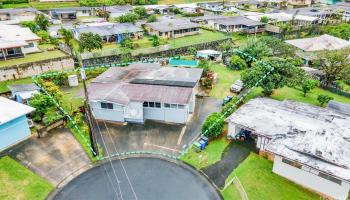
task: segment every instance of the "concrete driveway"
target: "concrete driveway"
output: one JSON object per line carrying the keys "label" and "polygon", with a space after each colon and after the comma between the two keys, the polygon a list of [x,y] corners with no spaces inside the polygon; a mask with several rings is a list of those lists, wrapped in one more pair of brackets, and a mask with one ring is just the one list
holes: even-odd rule
{"label": "concrete driveway", "polygon": [[68,181],[72,174],[78,174],[90,166],[90,160],[80,145],[69,131],[67,128],[59,128],[51,131],[48,135],[43,138],[38,138],[34,135],[25,142],[18,145],[8,152],[10,156],[17,160],[25,166],[32,170],[32,171],[46,179],[56,186],[63,181]]}
{"label": "concrete driveway", "polygon": [[122,125],[108,124],[103,122],[99,122],[99,127],[101,131],[96,133],[98,141],[104,148],[104,154],[112,155],[117,153],[137,151],[149,151],[163,153],[173,156],[178,156],[181,150],[194,140],[200,134],[201,125],[207,116],[211,113],[220,110],[221,100],[206,97],[204,98],[197,98],[197,103],[195,111],[188,123],[186,125],[180,124],[172,124],[148,120],[143,124],[134,124]]}

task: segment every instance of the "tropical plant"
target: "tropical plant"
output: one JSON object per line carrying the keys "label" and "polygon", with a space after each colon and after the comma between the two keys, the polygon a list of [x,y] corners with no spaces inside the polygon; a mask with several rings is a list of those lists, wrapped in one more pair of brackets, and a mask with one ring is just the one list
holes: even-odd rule
{"label": "tropical plant", "polygon": [[62,28],[58,30],[59,34],[61,35],[64,42],[67,46],[71,47],[71,41],[73,38],[73,34],[71,30],[63,28]]}
{"label": "tropical plant", "polygon": [[246,62],[239,56],[238,55],[234,55],[230,58],[228,67],[231,69],[237,70],[241,70],[246,68],[247,66]]}
{"label": "tropical plant", "polygon": [[160,45],[160,40],[158,36],[157,35],[153,35],[150,40],[151,40],[153,46],[155,47]]}
{"label": "tropical plant", "polygon": [[327,95],[319,94],[321,95],[318,95],[317,99],[320,104],[320,106],[324,106],[326,104],[331,100],[333,100],[333,97],[331,97]]}
{"label": "tropical plant", "polygon": [[120,23],[134,23],[138,20],[140,16],[138,14],[134,13],[129,13],[125,14],[116,18],[116,20]]}
{"label": "tropical plant", "polygon": [[260,18],[260,22],[264,23],[268,23],[269,22],[269,18],[267,16],[263,16]]}
{"label": "tropical plant", "polygon": [[304,97],[306,97],[307,93],[308,93],[316,87],[319,83],[319,81],[315,79],[309,78],[305,78],[302,80],[301,87],[300,85],[302,92],[303,90]]}
{"label": "tropical plant", "polygon": [[214,112],[206,118],[206,119],[202,126],[201,131],[203,135],[209,138],[214,138],[218,136],[222,133],[224,126],[224,119],[220,117],[220,113]]}
{"label": "tropical plant", "polygon": [[44,14],[40,14],[36,16],[34,20],[35,22],[38,26],[40,30],[42,30],[47,31],[49,26],[49,20]]}
{"label": "tropical plant", "polygon": [[80,52],[84,52],[86,49],[89,53],[90,52],[95,49],[102,49],[103,45],[102,44],[102,39],[98,34],[94,34],[90,32],[86,33],[81,33],[78,42],[79,46],[79,50]]}
{"label": "tropical plant", "polygon": [[157,20],[157,15],[153,14],[151,15],[147,18],[147,22],[149,23],[158,21]]}
{"label": "tropical plant", "polygon": [[145,7],[141,6],[134,8],[133,12],[137,14],[140,18],[145,18],[147,15],[147,11]]}

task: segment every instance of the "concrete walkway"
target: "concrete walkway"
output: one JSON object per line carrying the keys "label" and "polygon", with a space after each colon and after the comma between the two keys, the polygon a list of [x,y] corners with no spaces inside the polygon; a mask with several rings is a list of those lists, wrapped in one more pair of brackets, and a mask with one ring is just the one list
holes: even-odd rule
{"label": "concrete walkway", "polygon": [[62,128],[60,129],[56,129],[43,138],[37,138],[35,134],[25,142],[18,145],[9,151],[9,155],[37,174],[48,180],[55,186],[69,178],[72,173],[78,174],[90,166],[90,160],[80,145],[69,131],[70,129]]}

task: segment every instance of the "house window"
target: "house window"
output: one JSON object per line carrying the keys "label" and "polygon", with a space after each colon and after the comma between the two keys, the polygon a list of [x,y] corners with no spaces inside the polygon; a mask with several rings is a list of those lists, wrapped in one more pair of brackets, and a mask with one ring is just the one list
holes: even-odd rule
{"label": "house window", "polygon": [[166,108],[170,108],[170,104],[165,103],[164,106]]}
{"label": "house window", "polygon": [[155,107],[155,103],[153,102],[149,102],[149,107],[153,107],[151,108]]}
{"label": "house window", "polygon": [[171,108],[173,109],[177,109],[177,104],[171,104]]}
{"label": "house window", "polygon": [[113,105],[114,104],[110,103],[101,102],[101,108],[108,109],[113,109]]}
{"label": "house window", "polygon": [[23,47],[25,48],[30,48],[34,47],[34,43],[30,43],[27,45]]}
{"label": "house window", "polygon": [[321,172],[319,172],[318,176],[330,181],[331,181],[340,185],[341,185],[342,181],[329,175],[325,174]]}
{"label": "house window", "polygon": [[148,102],[144,102],[143,105],[143,107],[148,107]]}
{"label": "house window", "polygon": [[302,168],[302,165],[296,162],[291,161],[284,158],[282,158],[282,162],[284,163],[292,166],[300,169]]}
{"label": "house window", "polygon": [[87,10],[82,10],[82,13],[85,14],[87,13]]}
{"label": "house window", "polygon": [[161,103],[157,102],[155,104],[156,109],[157,108],[161,108]]}
{"label": "house window", "polygon": [[178,104],[178,109],[184,109],[186,107],[184,105]]}

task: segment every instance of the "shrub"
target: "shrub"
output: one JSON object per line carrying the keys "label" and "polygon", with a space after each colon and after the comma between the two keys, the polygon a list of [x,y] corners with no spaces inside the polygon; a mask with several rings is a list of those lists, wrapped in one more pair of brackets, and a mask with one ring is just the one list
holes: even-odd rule
{"label": "shrub", "polygon": [[41,43],[48,43],[50,42],[50,38],[48,32],[43,30],[41,30],[36,33],[41,39]]}
{"label": "shrub", "polygon": [[238,55],[234,55],[230,58],[228,67],[231,69],[237,70],[241,70],[246,68],[247,66],[246,62],[240,57]]}
{"label": "shrub", "polygon": [[31,98],[28,104],[36,109],[34,113],[32,115],[32,119],[36,122],[40,122],[45,114],[49,108],[53,107],[54,105],[53,101],[46,95],[42,93],[37,93],[39,94],[34,94]]}
{"label": "shrub", "polygon": [[333,97],[331,97],[327,95],[319,94],[321,95],[318,95],[317,99],[320,104],[320,106],[324,106],[326,104],[331,100],[333,100]]}
{"label": "shrub", "polygon": [[149,23],[154,22],[157,20],[157,16],[154,14],[150,15],[147,19],[148,24]]}
{"label": "shrub", "polygon": [[236,105],[235,104],[237,101],[237,97],[234,97],[231,101],[225,104],[221,111],[221,112],[224,116],[226,118],[230,116],[236,109]]}
{"label": "shrub", "polygon": [[121,42],[121,46],[126,48],[133,49],[134,45],[133,47],[133,42],[130,38],[126,38]]}
{"label": "shrub", "polygon": [[220,118],[220,114],[216,112],[213,113],[207,117],[203,125],[202,126],[202,134],[207,137],[210,138],[214,138],[218,136],[222,133],[224,126],[224,118]]}
{"label": "shrub", "polygon": [[120,23],[134,23],[141,17],[138,14],[134,13],[128,13],[126,14],[125,14],[116,18],[116,21]]}

